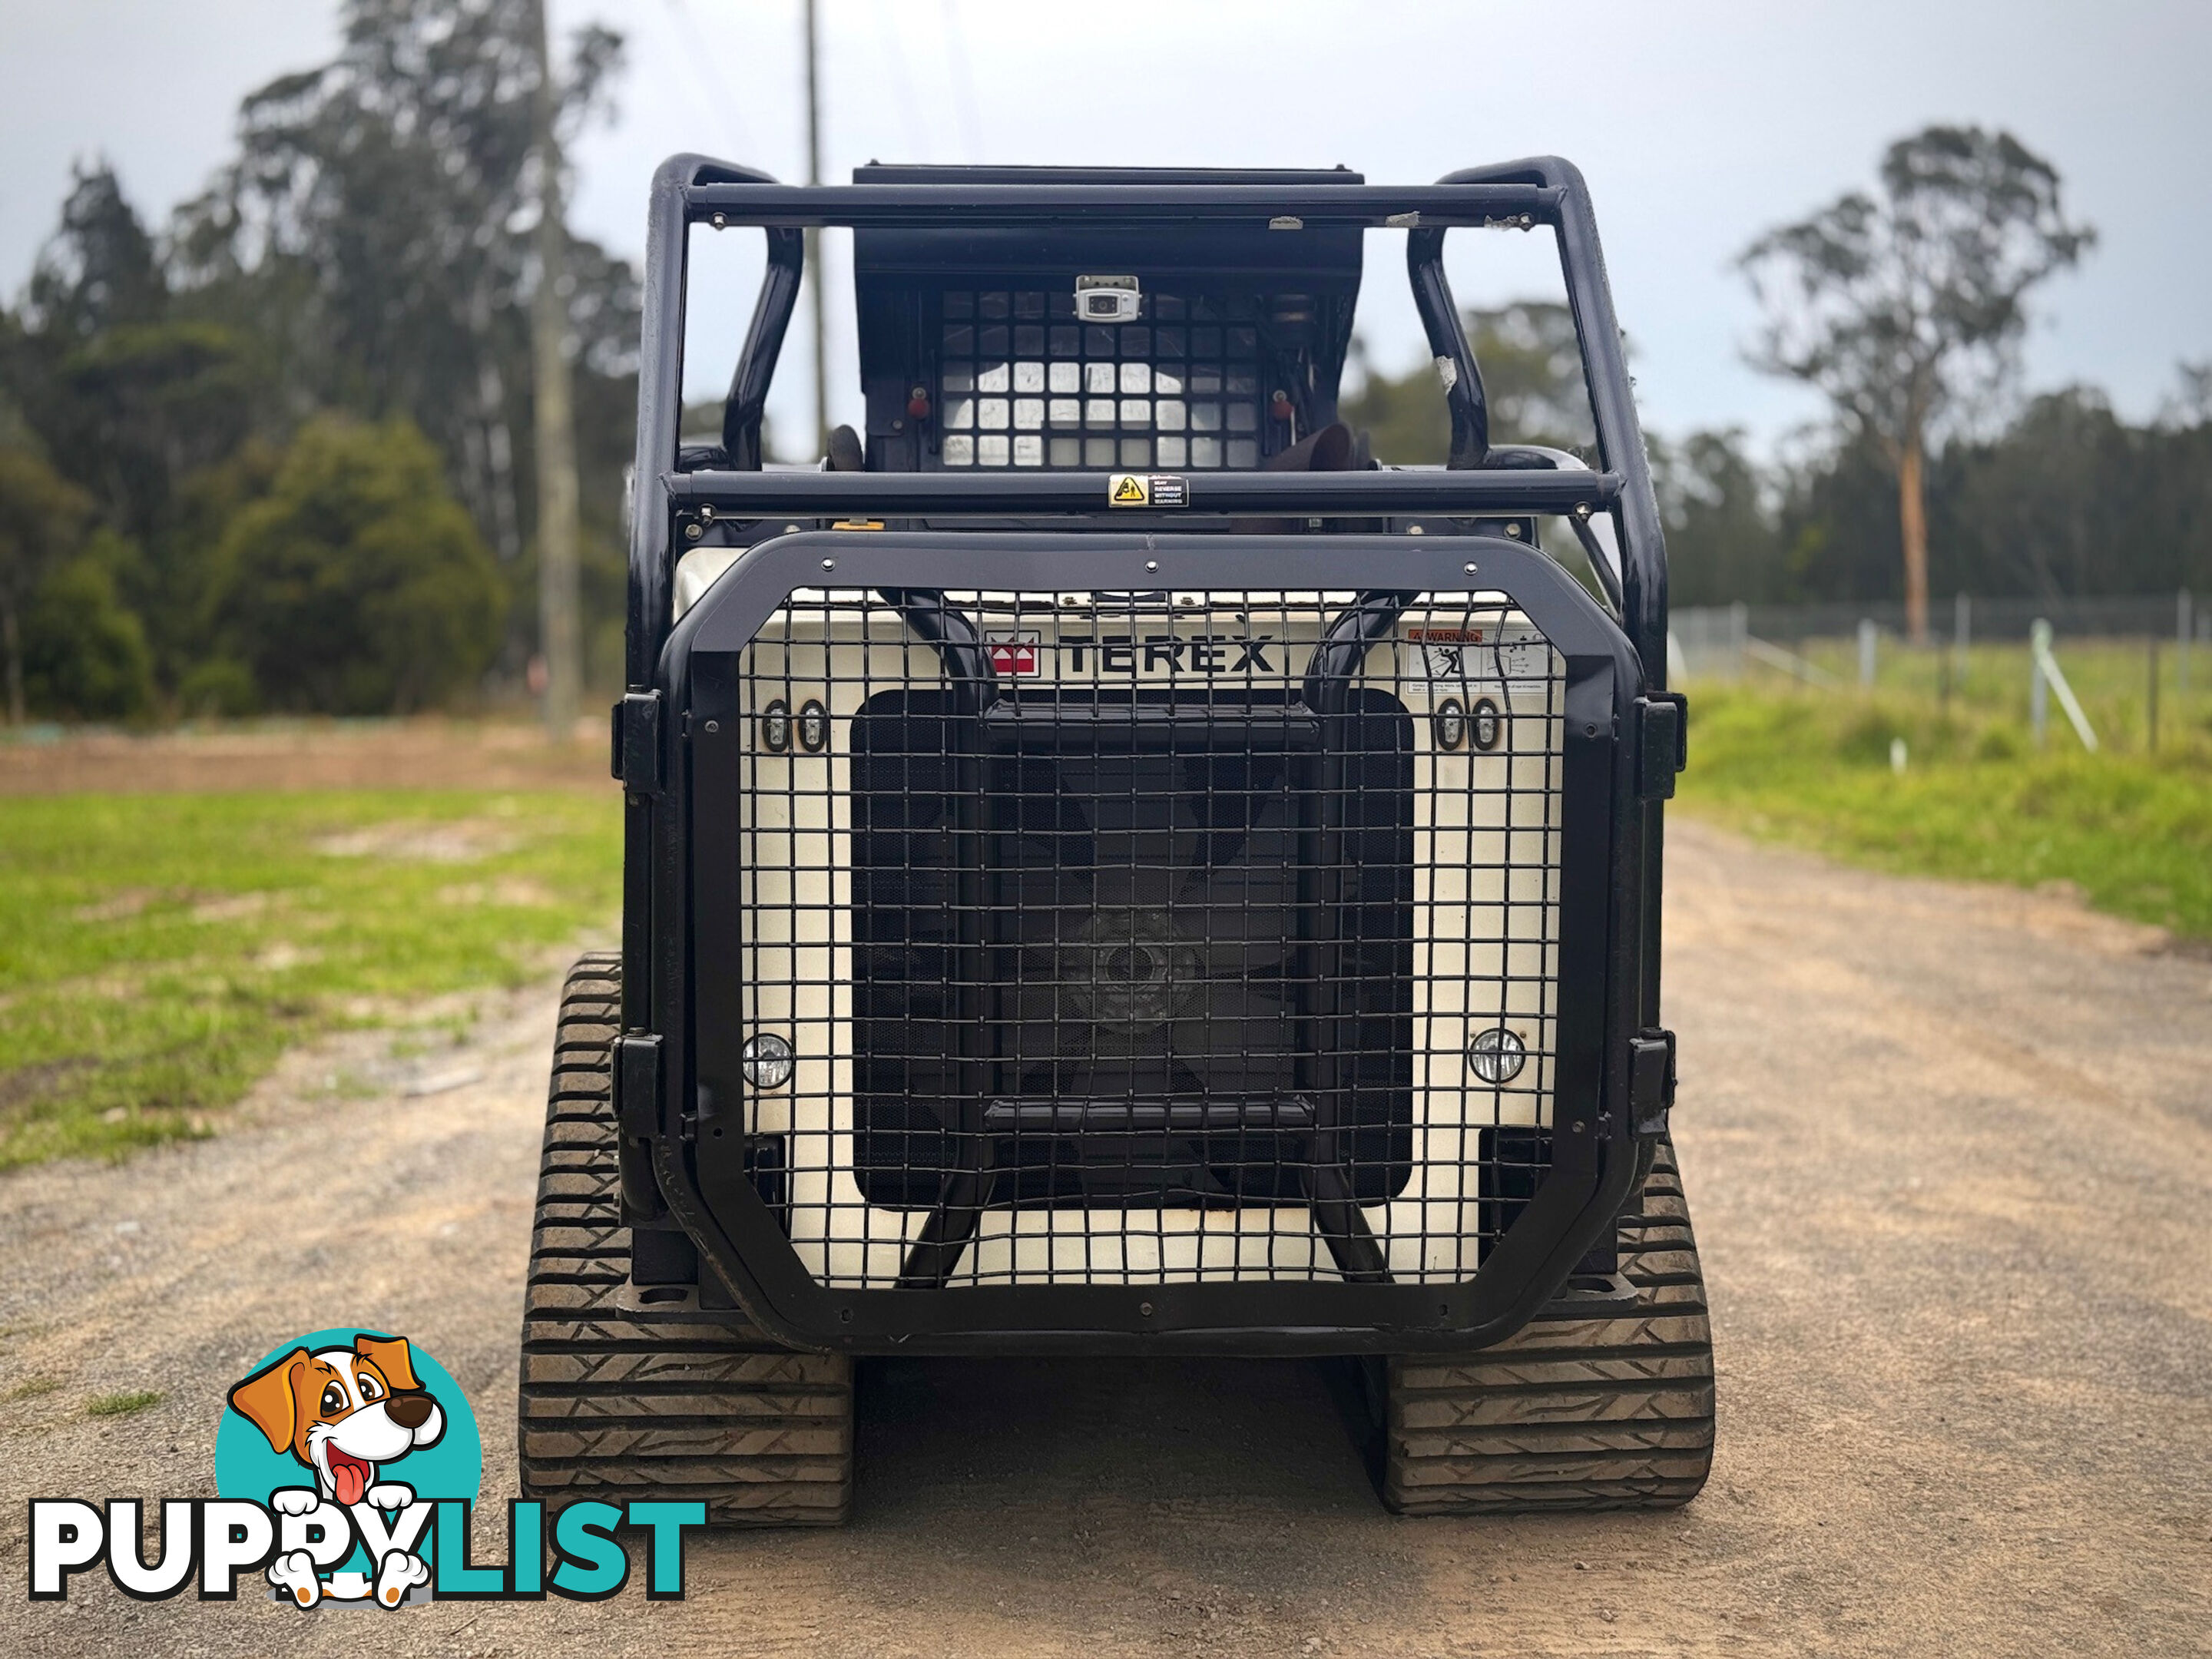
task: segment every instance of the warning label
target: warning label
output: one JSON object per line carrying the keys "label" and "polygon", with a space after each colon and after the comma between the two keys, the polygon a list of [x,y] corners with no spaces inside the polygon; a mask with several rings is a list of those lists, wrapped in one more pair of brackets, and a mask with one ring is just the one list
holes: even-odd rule
{"label": "warning label", "polygon": [[1429,681],[1467,684],[1524,684],[1545,681],[1552,673],[1552,654],[1548,643],[1534,628],[1524,624],[1500,627],[1413,628],[1407,635],[1414,648],[1414,664]]}
{"label": "warning label", "polygon": [[1189,501],[1188,481],[1181,476],[1118,473],[1109,476],[1109,504],[1115,507],[1149,507],[1156,508],[1177,508],[1186,507]]}

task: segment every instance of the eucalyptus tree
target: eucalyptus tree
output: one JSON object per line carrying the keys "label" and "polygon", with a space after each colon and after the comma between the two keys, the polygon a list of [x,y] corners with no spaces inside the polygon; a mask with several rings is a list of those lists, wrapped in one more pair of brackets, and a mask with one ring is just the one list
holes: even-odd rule
{"label": "eucalyptus tree", "polygon": [[[531,307],[542,266],[537,222],[542,203],[534,125],[542,76],[538,0],[345,0],[341,49],[329,64],[271,81],[242,104],[240,155],[180,216],[177,255],[194,283],[229,294],[282,342],[287,395],[297,416],[334,406],[374,419],[404,414],[437,444],[458,490],[503,562],[516,558],[534,533]],[[572,356],[579,375],[621,378],[634,371],[637,282],[628,264],[558,230],[568,255],[562,283]],[[593,26],[571,37],[566,75],[550,92],[554,127],[565,139],[602,107],[622,49],[618,36]],[[580,386],[579,406],[596,406]]]}
{"label": "eucalyptus tree", "polygon": [[1843,422],[1879,448],[1896,481],[1908,627],[1915,641],[1926,638],[1929,599],[1925,463],[1930,436],[2009,386],[2016,374],[2029,291],[2056,272],[2075,264],[2094,242],[2094,230],[2066,216],[2057,170],[2007,132],[1937,125],[1891,144],[1881,162],[1880,195],[1850,191],[1805,220],[1771,230],[1747,248],[1740,261],[1767,314],[1751,359],[1758,367],[1811,384],[1827,396]]}

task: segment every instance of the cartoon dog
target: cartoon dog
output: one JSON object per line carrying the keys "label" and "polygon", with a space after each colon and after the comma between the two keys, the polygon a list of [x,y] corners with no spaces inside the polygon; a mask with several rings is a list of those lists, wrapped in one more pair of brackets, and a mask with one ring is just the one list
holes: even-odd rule
{"label": "cartoon dog", "polygon": [[[335,1347],[311,1353],[301,1347],[252,1374],[230,1390],[229,1403],[264,1433],[274,1450],[289,1454],[314,1473],[319,1495],[349,1508],[365,1499],[380,1510],[402,1508],[414,1501],[410,1487],[379,1480],[382,1467],[439,1441],[445,1430],[445,1413],[415,1376],[408,1340],[363,1335],[349,1348]],[[283,1501],[289,1493],[274,1495],[280,1512],[305,1512]]]}
{"label": "cartoon dog", "polygon": [[[364,1502],[378,1510],[406,1510],[416,1500],[411,1486],[380,1479],[382,1468],[441,1438],[446,1413],[416,1379],[407,1340],[360,1335],[349,1348],[296,1349],[235,1385],[228,1395],[231,1405],[260,1430],[274,1451],[285,1452],[314,1473],[315,1486],[272,1492],[270,1504],[282,1516],[307,1516],[326,1501],[350,1509]],[[324,1582],[309,1552],[299,1549],[282,1556],[267,1569],[270,1585],[303,1608],[314,1607],[326,1592],[340,1601],[373,1598],[381,1606],[396,1608],[413,1586],[428,1582],[429,1566],[407,1547],[385,1548],[373,1575],[341,1571]]]}

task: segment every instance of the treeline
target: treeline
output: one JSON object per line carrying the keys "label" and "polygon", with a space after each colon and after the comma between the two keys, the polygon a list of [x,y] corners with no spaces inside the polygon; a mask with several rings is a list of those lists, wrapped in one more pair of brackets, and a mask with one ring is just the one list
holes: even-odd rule
{"label": "treeline", "polygon": [[[343,47],[331,64],[276,81],[244,100],[237,155],[162,228],[149,227],[104,165],[82,171],[18,305],[0,312],[0,629],[10,714],[106,719],[258,712],[402,713],[524,684],[535,648],[534,478],[529,308],[536,282],[531,105],[538,86],[531,0],[348,0]],[[628,263],[570,238],[565,283],[584,510],[585,601],[595,666],[617,661],[621,610],[620,482],[634,419],[638,280]],[[559,120],[570,131],[600,103],[619,42],[592,29],[574,39]]]}
{"label": "treeline", "polygon": [[[2123,421],[2095,388],[2075,386],[2033,398],[1994,435],[1954,437],[1929,455],[1925,481],[1931,592],[2047,597],[2168,592],[2183,586],[2212,595],[2212,374],[2184,367],[2179,392],[2159,420],[2142,426]],[[1901,599],[1902,545],[1894,470],[1868,438],[1841,434],[1796,457],[1762,465],[1739,430],[1647,435],[1668,532],[1672,600],[1680,605]],[[1570,314],[1562,304],[1525,302],[1468,315],[1492,414],[1493,442],[1542,443],[1589,455],[1595,443]],[[1400,377],[1368,369],[1359,389],[1343,404],[1345,419],[1370,429],[1377,457],[1396,463],[1442,461],[1449,435],[1434,375],[1425,365]]]}

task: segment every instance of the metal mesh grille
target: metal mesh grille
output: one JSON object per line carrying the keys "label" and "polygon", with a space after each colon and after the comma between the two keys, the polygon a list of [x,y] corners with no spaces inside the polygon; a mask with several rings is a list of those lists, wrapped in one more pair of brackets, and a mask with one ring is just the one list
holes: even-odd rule
{"label": "metal mesh grille", "polygon": [[1078,321],[1072,285],[1067,289],[947,289],[936,295],[941,319],[936,336],[939,462],[945,468],[994,467],[1221,469],[1255,467],[1261,459],[1264,427],[1258,309],[1250,295],[1145,294],[1139,320],[1115,325]]}
{"label": "metal mesh grille", "polygon": [[815,590],[794,593],[739,658],[739,1016],[745,1036],[784,1038],[796,1058],[787,1081],[764,1073],[742,1087],[754,1179],[817,1280],[849,1287],[1276,1279],[1460,1282],[1533,1191],[1547,1161],[1555,1053],[1563,661],[1522,616],[1494,595],[1398,600],[1311,593],[884,595]]}

